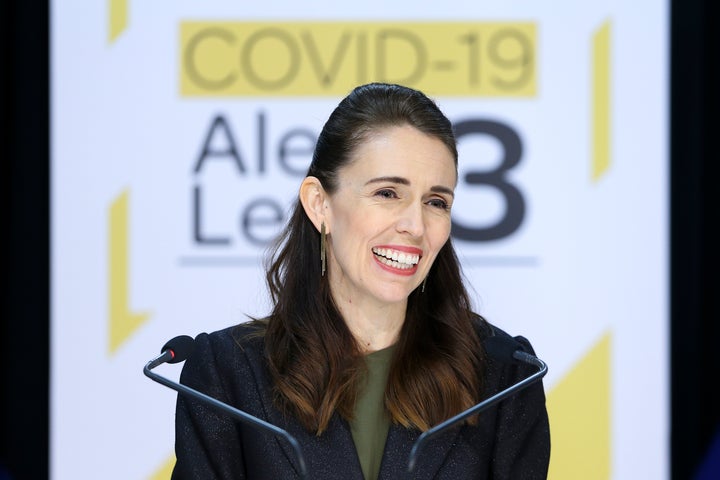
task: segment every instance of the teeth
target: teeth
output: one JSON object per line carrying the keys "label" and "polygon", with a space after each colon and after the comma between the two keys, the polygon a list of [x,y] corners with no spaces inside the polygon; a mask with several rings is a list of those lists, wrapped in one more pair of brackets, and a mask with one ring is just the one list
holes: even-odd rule
{"label": "teeth", "polygon": [[373,251],[377,256],[382,257],[381,259],[385,264],[394,268],[404,269],[408,269],[418,263],[420,256],[416,254],[411,254],[390,249],[380,248],[373,248]]}

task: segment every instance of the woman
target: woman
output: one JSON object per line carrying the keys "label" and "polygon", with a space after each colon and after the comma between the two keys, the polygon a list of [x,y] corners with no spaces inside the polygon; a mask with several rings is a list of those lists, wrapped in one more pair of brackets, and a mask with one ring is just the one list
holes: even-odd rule
{"label": "woman", "polygon": [[[310,479],[406,479],[410,450],[421,432],[475,405],[483,399],[534,373],[532,368],[493,361],[483,353],[482,342],[491,335],[508,336],[472,312],[450,236],[452,206],[457,178],[457,151],[451,123],[431,100],[419,91],[397,85],[374,83],[355,88],[332,112],[318,139],[314,156],[288,224],[270,258],[267,279],[274,306],[270,316],[197,337],[195,354],[184,364],[181,382],[283,429],[298,439]],[[413,472],[413,478],[545,479],[549,460],[549,426],[542,383],[537,383],[429,441]],[[175,479],[297,479],[301,470],[293,449],[283,439],[271,436],[182,396],[177,403]],[[532,352],[530,344],[519,336],[525,350]]]}

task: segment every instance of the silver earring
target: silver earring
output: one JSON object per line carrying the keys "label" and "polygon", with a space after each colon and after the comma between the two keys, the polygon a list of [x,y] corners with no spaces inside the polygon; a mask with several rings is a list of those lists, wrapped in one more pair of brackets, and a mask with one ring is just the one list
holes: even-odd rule
{"label": "silver earring", "polygon": [[320,246],[321,268],[321,276],[324,276],[326,269],[326,231],[324,221],[321,225],[320,238]]}
{"label": "silver earring", "polygon": [[427,280],[427,276],[426,276],[422,283],[421,289],[421,293],[424,293],[425,291],[426,284]]}

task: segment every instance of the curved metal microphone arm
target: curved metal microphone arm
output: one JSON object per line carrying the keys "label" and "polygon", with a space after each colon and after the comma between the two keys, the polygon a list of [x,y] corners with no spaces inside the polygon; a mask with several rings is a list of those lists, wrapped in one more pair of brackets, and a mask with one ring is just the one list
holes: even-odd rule
{"label": "curved metal microphone arm", "polygon": [[172,381],[151,371],[159,364],[154,360],[152,360],[145,365],[143,370],[144,374],[151,379],[182,394],[192,397],[230,415],[239,421],[253,425],[270,431],[286,439],[294,450],[299,464],[301,479],[307,479],[307,472],[304,458],[299,442],[290,434],[284,430],[249,414],[233,407],[203,393],[179,383]]}
{"label": "curved metal microphone arm", "polygon": [[415,442],[411,450],[408,463],[408,473],[412,473],[416,465],[417,459],[424,445],[431,437],[455,424],[460,422],[468,417],[478,413],[520,390],[525,388],[539,380],[547,373],[548,368],[545,362],[536,357],[521,350],[516,350],[513,354],[514,358],[522,362],[531,364],[539,368],[539,371],[519,382],[514,384],[509,387],[486,399],[480,403],[433,427],[422,433]]}

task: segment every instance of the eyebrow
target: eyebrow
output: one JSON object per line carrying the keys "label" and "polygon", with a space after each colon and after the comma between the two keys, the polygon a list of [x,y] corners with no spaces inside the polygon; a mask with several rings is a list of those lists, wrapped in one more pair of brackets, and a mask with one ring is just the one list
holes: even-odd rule
{"label": "eyebrow", "polygon": [[[394,183],[404,185],[410,185],[410,181],[406,178],[397,176],[385,176],[381,177],[377,177],[369,180],[364,185],[368,185],[376,183]],[[447,187],[441,185],[437,185],[430,188],[431,191],[437,193],[442,193],[447,194],[454,197],[454,191]]]}

